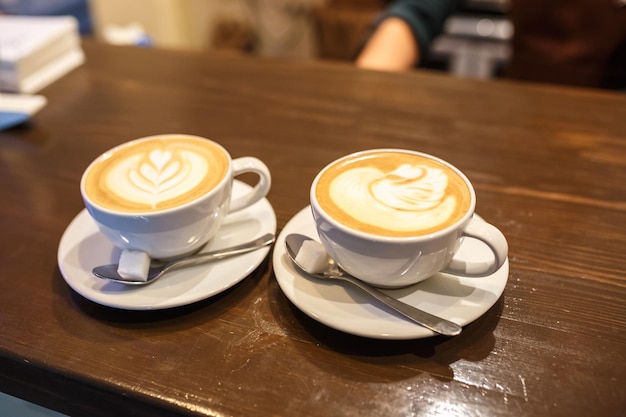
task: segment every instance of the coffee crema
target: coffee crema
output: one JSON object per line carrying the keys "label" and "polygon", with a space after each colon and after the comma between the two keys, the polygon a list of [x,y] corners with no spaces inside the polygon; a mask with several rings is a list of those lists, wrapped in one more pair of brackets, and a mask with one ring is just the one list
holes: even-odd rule
{"label": "coffee crema", "polygon": [[389,237],[408,237],[423,236],[447,228],[462,219],[471,206],[471,195],[470,190],[464,179],[448,166],[426,156],[398,151],[376,151],[356,154],[352,157],[339,160],[325,169],[318,178],[314,192],[318,203],[322,209],[338,222],[350,228],[371,234]]}
{"label": "coffee crema", "polygon": [[229,157],[220,146],[208,140],[191,136],[164,135],[135,141],[115,148],[104,154],[91,164],[83,180],[84,191],[94,203],[106,209],[130,213],[145,213],[164,210],[186,204],[208,193],[223,180],[229,169]]}

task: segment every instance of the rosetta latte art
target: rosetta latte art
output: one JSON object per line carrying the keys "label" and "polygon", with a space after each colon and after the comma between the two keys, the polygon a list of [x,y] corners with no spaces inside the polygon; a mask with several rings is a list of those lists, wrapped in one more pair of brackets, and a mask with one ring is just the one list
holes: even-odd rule
{"label": "rosetta latte art", "polygon": [[443,170],[430,166],[404,164],[393,171],[385,173],[374,167],[358,167],[344,171],[332,180],[329,192],[331,200],[357,221],[383,229],[397,232],[414,231],[429,229],[448,222],[455,213],[458,200],[452,195],[447,195],[448,176]]}
{"label": "rosetta latte art", "polygon": [[205,139],[184,135],[162,135],[129,142],[111,150],[92,162],[84,177],[84,189],[89,198],[102,208],[128,213],[148,213],[178,207],[203,196],[212,191],[226,176],[229,170],[229,155],[218,145]]}
{"label": "rosetta latte art", "polygon": [[106,178],[108,186],[119,198],[136,203],[149,205],[152,209],[156,209],[160,203],[179,197],[194,190],[210,171],[206,159],[192,152],[181,150],[163,150],[157,149],[151,151],[146,155],[133,155],[122,161],[108,171]]}

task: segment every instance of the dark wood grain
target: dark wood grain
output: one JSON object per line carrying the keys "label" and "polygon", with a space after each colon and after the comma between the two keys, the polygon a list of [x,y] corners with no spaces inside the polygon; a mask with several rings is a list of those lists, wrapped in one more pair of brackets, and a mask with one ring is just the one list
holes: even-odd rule
{"label": "dark wood grain", "polygon": [[[85,44],[87,63],[43,91],[50,103],[29,124],[0,133],[0,390],[75,416],[155,416],[164,415],[266,416],[289,415],[318,416],[541,416],[622,416],[626,405],[626,95],[615,93],[502,82],[482,82],[423,72],[392,74],[356,70],[347,64],[308,61],[266,60]],[[64,228],[82,208],[78,184],[83,168],[101,152],[129,139],[168,131],[203,135],[223,143],[233,156],[255,155],[268,163],[274,178],[269,198],[277,214],[279,229],[308,202],[308,187],[316,172],[336,157],[365,148],[394,147],[414,149],[438,155],[465,171],[476,187],[479,213],[502,230],[510,243],[510,277],[502,299],[458,337],[400,341],[367,340],[329,329],[303,314],[287,300],[277,285],[269,259],[248,278],[225,293],[193,305],[164,311],[128,312],[96,305],[70,290],[59,272],[55,253]]]}

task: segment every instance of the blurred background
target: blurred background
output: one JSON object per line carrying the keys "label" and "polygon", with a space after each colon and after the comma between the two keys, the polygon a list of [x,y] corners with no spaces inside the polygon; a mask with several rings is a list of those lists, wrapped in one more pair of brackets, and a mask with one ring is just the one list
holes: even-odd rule
{"label": "blurred background", "polygon": [[[110,0],[0,0],[0,12],[7,14],[44,15],[57,15],[72,14],[79,20],[81,34],[111,43],[136,45],[142,47],[171,48],[206,51],[230,51],[268,57],[280,57],[353,61],[377,18],[390,1],[386,0]],[[465,0],[462,9],[447,21],[444,32],[434,43],[424,66],[462,76],[482,78],[498,77],[509,56],[512,26],[506,17],[508,0]]]}

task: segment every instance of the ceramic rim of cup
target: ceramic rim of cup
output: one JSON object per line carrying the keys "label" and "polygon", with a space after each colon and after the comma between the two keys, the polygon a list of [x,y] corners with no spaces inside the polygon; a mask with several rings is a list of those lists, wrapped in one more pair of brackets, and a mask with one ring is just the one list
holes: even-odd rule
{"label": "ceramic rim of cup", "polygon": [[[210,139],[196,135],[173,133],[161,134],[138,138],[120,144],[102,153],[91,162],[83,172],[80,183],[80,189],[83,199],[92,207],[101,212],[116,216],[132,218],[133,217],[154,217],[171,213],[188,207],[196,203],[201,200],[212,197],[221,186],[232,177],[232,158],[227,150],[220,144]],[[87,175],[91,168],[109,153],[113,153],[125,147],[133,145],[140,142],[168,137],[183,137],[209,141],[220,149],[226,156],[228,160],[228,169],[222,180],[206,193],[192,200],[175,207],[158,210],[142,212],[135,212],[129,213],[106,208],[94,202],[87,194],[85,190],[85,183]]]}
{"label": "ceramic rim of cup", "polygon": [[[329,163],[318,173],[314,179],[310,189],[310,200],[314,210],[324,214],[324,220],[330,223],[339,229],[347,232],[363,239],[390,243],[397,242],[414,242],[434,239],[446,234],[464,224],[473,216],[476,203],[476,196],[473,186],[465,174],[452,164],[436,156],[422,152],[405,149],[395,148],[378,148],[359,151],[346,155]],[[316,192],[317,183],[321,176],[331,167],[345,160],[363,155],[386,152],[406,153],[421,156],[425,158],[430,159],[442,164],[454,171],[463,180],[467,187],[470,195],[470,204],[464,215],[454,223],[438,231],[418,236],[384,236],[361,231],[342,224],[332,217],[317,203]]]}

